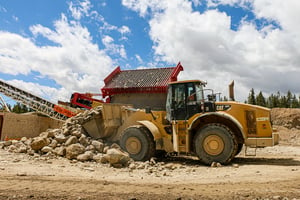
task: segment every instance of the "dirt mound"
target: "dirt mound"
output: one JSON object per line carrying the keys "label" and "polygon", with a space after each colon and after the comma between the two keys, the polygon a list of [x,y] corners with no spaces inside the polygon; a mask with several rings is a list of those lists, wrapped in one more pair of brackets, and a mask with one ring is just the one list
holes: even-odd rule
{"label": "dirt mound", "polygon": [[281,144],[288,145],[300,145],[300,109],[292,108],[273,108],[271,111],[271,119],[273,126],[277,131],[279,134],[280,139],[279,143]]}
{"label": "dirt mound", "polygon": [[271,111],[271,120],[273,124],[274,125],[283,126],[289,129],[295,128],[300,129],[300,109],[292,108],[273,108]]}

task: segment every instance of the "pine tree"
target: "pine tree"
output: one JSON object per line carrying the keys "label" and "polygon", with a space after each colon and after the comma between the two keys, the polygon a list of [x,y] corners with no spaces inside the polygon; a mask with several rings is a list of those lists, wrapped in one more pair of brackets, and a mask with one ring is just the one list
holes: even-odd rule
{"label": "pine tree", "polygon": [[288,104],[287,97],[285,96],[281,96],[280,99],[280,107],[283,108],[288,108],[289,107]]}
{"label": "pine tree", "polygon": [[256,97],[256,105],[257,105],[261,106],[266,107],[266,100],[261,91],[260,91],[258,95]]}
{"label": "pine tree", "polygon": [[256,105],[255,93],[253,87],[250,91],[248,98],[248,104]]}
{"label": "pine tree", "polygon": [[11,110],[12,112],[17,113],[25,113],[30,111],[30,109],[28,109],[28,107],[19,103],[16,103]]}
{"label": "pine tree", "polygon": [[298,98],[297,100],[295,93],[293,97],[292,96],[291,104],[291,108],[298,108],[299,107],[299,103]]}
{"label": "pine tree", "polygon": [[281,93],[279,91],[275,94],[273,94],[273,93],[266,98],[265,98],[260,90],[259,94],[256,96],[257,97],[253,99],[254,94],[255,96],[254,89],[252,88],[249,93],[248,99],[244,101],[246,102],[245,103],[253,104],[255,105],[264,106],[269,108],[273,108],[277,107],[282,108],[299,108],[300,106],[300,94],[299,97],[298,97],[289,90],[288,91],[286,95],[281,95]]}
{"label": "pine tree", "polygon": [[292,94],[290,90],[288,90],[286,98],[287,103],[287,107],[290,108],[292,107],[292,98],[293,98]]}

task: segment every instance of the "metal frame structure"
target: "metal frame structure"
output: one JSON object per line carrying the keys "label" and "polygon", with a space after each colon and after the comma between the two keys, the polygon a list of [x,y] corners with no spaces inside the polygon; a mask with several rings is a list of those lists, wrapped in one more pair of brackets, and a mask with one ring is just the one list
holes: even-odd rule
{"label": "metal frame structure", "polygon": [[8,97],[12,98],[14,100],[23,104],[40,113],[48,116],[52,118],[60,120],[64,120],[75,115],[76,114],[72,112],[49,101],[32,94],[16,87],[9,84],[1,80],[0,81],[0,92]]}

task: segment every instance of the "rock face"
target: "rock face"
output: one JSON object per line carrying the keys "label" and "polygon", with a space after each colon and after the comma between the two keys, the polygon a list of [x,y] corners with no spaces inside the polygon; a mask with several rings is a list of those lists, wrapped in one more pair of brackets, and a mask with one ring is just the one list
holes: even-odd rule
{"label": "rock face", "polygon": [[41,133],[38,137],[32,138],[23,138],[19,141],[6,141],[0,142],[0,148],[4,148],[11,152],[20,153],[26,153],[30,155],[35,155],[39,154],[45,156],[61,156],[70,159],[74,159],[82,162],[91,161],[99,163],[108,163],[114,167],[123,167],[128,166],[128,162],[132,162],[127,153],[122,151],[119,146],[115,144],[111,145],[106,144],[103,140],[95,140],[88,136],[88,135],[83,128],[82,125],[86,120],[90,120],[92,116],[100,113],[101,107],[98,107],[94,109],[86,111],[66,120],[62,127],[59,129],[50,129]]}

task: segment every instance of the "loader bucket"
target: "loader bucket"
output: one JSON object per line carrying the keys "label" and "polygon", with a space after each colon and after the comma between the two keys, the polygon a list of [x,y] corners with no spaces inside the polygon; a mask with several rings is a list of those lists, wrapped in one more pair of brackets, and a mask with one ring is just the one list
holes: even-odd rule
{"label": "loader bucket", "polygon": [[116,135],[117,131],[117,130],[121,125],[121,107],[125,105],[117,104],[103,104],[101,109],[98,114],[94,115],[91,119],[83,123],[83,127],[88,134],[93,138],[97,139],[112,138]]}
{"label": "loader bucket", "polygon": [[101,113],[96,115],[89,120],[83,123],[83,127],[90,137],[94,138],[95,139],[103,138],[104,137],[102,132],[104,131],[103,122],[102,114]]}

